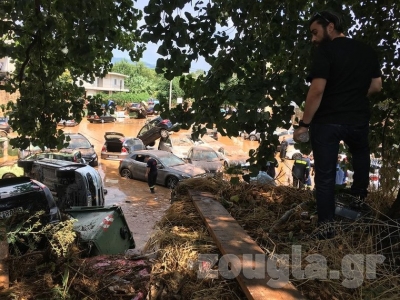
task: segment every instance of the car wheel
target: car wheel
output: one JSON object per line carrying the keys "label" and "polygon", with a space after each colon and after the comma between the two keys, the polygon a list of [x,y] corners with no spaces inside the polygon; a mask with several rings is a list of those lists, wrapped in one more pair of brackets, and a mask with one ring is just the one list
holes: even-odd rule
{"label": "car wheel", "polygon": [[173,176],[169,176],[166,181],[166,186],[171,189],[174,189],[176,186],[179,180],[177,180],[179,179]]}
{"label": "car wheel", "polygon": [[252,135],[250,135],[249,138],[250,141],[256,141],[257,140],[256,136]]}
{"label": "car wheel", "polygon": [[165,139],[168,138],[169,134],[169,133],[166,129],[162,129],[160,132],[161,138]]}
{"label": "car wheel", "polygon": [[7,173],[3,175],[2,179],[11,178],[17,177],[16,176],[16,175],[12,173]]}
{"label": "car wheel", "polygon": [[98,161],[93,161],[91,164],[92,167],[97,167],[98,165]]}
{"label": "car wheel", "polygon": [[154,140],[153,142],[149,143],[148,146],[153,147],[155,144]]}
{"label": "car wheel", "polygon": [[128,179],[132,178],[132,174],[130,170],[126,168],[125,168],[121,170],[120,173],[121,177],[127,178]]}

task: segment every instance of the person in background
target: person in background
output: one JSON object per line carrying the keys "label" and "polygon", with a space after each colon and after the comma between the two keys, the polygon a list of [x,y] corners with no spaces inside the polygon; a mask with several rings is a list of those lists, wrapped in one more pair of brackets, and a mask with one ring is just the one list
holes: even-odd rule
{"label": "person in background", "polygon": [[344,141],[352,155],[352,166],[354,170],[354,180],[351,188],[352,194],[362,200],[367,196],[367,190],[369,183],[369,172],[370,158],[368,138],[370,113],[368,96],[382,90],[381,69],[377,54],[371,46],[345,36],[341,17],[336,13],[329,11],[316,12],[309,22],[312,42],[315,46],[312,59],[313,60],[307,80],[311,83],[307,95],[304,108],[303,119],[299,121],[299,126],[294,132],[293,137],[296,142],[310,129],[310,137],[315,163],[315,182],[319,232],[318,239],[328,239],[336,236],[333,224],[335,215],[335,187],[336,165],[340,142]]}
{"label": "person in background", "polygon": [[293,163],[292,171],[293,181],[293,187],[302,189],[305,185],[306,181],[310,176],[310,162],[306,154],[301,155],[300,152]]}
{"label": "person in background", "polygon": [[157,161],[149,156],[150,155],[146,155],[145,158],[144,162],[147,164],[145,176],[147,180],[149,188],[151,193],[155,193],[155,186],[158,174],[157,167]]}
{"label": "person in background", "polygon": [[288,143],[285,138],[286,137],[283,137],[280,145],[280,156],[281,162],[283,162],[286,156],[287,149],[288,147]]}
{"label": "person in background", "polygon": [[271,161],[267,161],[267,173],[270,177],[275,178],[276,176],[276,172],[275,168],[278,168],[279,164],[276,158],[272,158],[274,159]]}

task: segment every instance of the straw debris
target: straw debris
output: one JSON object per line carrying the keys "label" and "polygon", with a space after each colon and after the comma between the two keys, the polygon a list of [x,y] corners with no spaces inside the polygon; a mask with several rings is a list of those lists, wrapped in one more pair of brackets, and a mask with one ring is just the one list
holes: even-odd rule
{"label": "straw debris", "polygon": [[[203,267],[195,264],[199,254],[221,253],[208,233],[194,206],[188,193],[189,190],[208,192],[221,203],[266,253],[271,258],[278,258],[283,254],[294,255],[295,247],[300,250],[300,261],[293,265],[293,259],[289,261],[291,282],[300,290],[307,299],[400,299],[400,290],[398,277],[400,241],[400,225],[397,221],[388,219],[386,215],[393,199],[386,198],[378,192],[370,193],[367,200],[369,213],[356,221],[342,218],[335,225],[336,237],[330,240],[318,240],[316,204],[311,190],[300,190],[286,186],[253,185],[241,182],[234,185],[220,178],[193,178],[181,182],[172,193],[171,200],[172,204],[159,224],[156,232],[147,244],[147,250],[158,251],[158,255],[152,267],[150,299],[246,299],[235,280],[225,280],[220,278],[198,278],[197,274]],[[325,269],[319,268],[316,273],[310,273],[311,268],[316,266],[312,259],[321,257],[325,258]],[[367,261],[368,255],[382,255],[385,261],[376,263],[376,273],[373,272],[371,261]],[[307,272],[308,276],[300,276],[293,273],[300,267]],[[347,262],[351,266],[351,270],[343,270],[342,265]]]}

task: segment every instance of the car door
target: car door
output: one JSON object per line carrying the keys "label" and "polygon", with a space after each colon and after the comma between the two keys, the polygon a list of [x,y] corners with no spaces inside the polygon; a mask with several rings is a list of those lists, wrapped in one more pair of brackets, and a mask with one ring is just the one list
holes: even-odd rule
{"label": "car door", "polygon": [[131,166],[130,171],[131,169],[132,176],[134,179],[145,180],[145,176],[147,164],[144,161],[145,155],[143,154],[136,154],[131,157],[132,161],[131,162]]}

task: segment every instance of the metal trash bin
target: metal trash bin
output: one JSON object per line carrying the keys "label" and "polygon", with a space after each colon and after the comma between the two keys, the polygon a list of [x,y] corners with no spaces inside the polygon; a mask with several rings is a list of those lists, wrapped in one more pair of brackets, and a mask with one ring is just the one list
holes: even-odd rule
{"label": "metal trash bin", "polygon": [[135,249],[135,242],[127,223],[122,210],[120,206],[113,205],[111,206],[79,207],[72,207],[71,209],[67,209],[65,212],[77,220],[74,224],[74,230],[79,234],[78,239],[78,247],[87,252],[87,255],[92,256],[104,254],[110,255],[115,254],[123,254],[129,249]]}

